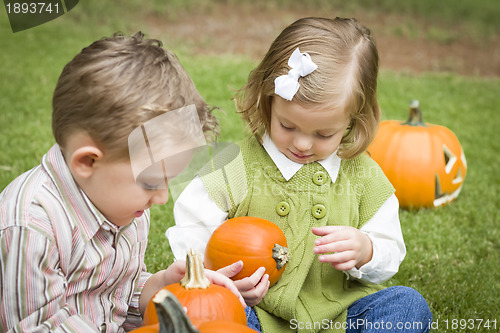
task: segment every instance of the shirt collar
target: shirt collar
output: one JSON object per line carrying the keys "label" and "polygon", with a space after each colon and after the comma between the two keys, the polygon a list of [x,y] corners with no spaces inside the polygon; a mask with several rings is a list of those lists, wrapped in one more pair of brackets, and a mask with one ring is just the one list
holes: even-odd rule
{"label": "shirt collar", "polygon": [[[276,146],[267,133],[263,137],[263,146],[268,154],[271,158],[283,176],[287,181],[293,177],[299,170],[303,165],[299,163],[292,161],[285,156]],[[339,171],[341,162],[341,158],[337,154],[337,150],[328,157],[322,160],[316,161],[326,170],[333,182],[335,182],[337,178]]]}
{"label": "shirt collar", "polygon": [[87,196],[75,181],[65,161],[61,149],[56,143],[44,157],[42,161],[42,165],[56,185],[66,208],[72,211],[72,222],[77,223],[88,239],[92,238],[101,227],[107,230],[116,230],[119,228],[107,220],[104,216],[93,204]]}

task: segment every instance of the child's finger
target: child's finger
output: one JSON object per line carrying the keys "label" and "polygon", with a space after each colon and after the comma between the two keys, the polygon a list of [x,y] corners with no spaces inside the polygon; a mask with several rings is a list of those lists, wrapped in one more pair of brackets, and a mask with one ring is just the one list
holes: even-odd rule
{"label": "child's finger", "polygon": [[341,252],[352,250],[352,247],[349,241],[338,241],[334,242],[318,245],[313,248],[314,253],[317,254]]}
{"label": "child's finger", "polygon": [[354,259],[354,253],[351,251],[343,251],[345,252],[340,252],[327,254],[323,254],[317,257],[320,262],[335,264],[334,263],[338,264],[349,262]]}
{"label": "child's finger", "polygon": [[245,294],[245,296],[250,294],[255,298],[261,299],[266,294],[270,284],[269,280],[269,276],[268,274],[264,274],[262,278],[253,289],[250,290],[248,294]]}
{"label": "child's finger", "polygon": [[222,268],[216,271],[230,278],[234,276],[240,272],[243,267],[243,262],[240,260],[228,266]]}
{"label": "child's finger", "polygon": [[247,306],[254,306],[258,304],[263,298],[266,295],[270,285],[269,279],[269,275],[265,274],[260,281],[254,288],[242,293],[242,295],[244,298],[247,304]]}
{"label": "child's finger", "polygon": [[346,226],[324,226],[322,227],[312,227],[311,230],[313,233],[314,234],[318,236],[324,236],[341,230],[344,229],[349,228]]}
{"label": "child's finger", "polygon": [[331,263],[332,266],[336,269],[340,271],[347,271],[355,267],[356,263],[355,260],[351,260],[346,262],[340,263]]}
{"label": "child's finger", "polygon": [[315,240],[315,244],[316,246],[331,243],[347,240],[351,237],[351,231],[350,227],[341,227],[339,228],[335,228],[333,232],[328,233],[320,237],[319,237]]}
{"label": "child's finger", "polygon": [[259,282],[263,277],[265,273],[265,267],[261,267],[258,269],[250,276],[237,281],[235,281],[235,284],[240,291],[244,292],[252,289],[256,287]]}

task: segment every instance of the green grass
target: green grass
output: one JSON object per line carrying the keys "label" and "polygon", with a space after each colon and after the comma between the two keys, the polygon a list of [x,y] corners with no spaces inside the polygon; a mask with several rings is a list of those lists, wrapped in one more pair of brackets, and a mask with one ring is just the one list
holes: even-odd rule
{"label": "green grass", "polygon": [[[406,119],[410,99],[420,99],[425,122],[444,125],[458,136],[467,157],[468,171],[463,191],[453,204],[436,209],[400,210],[400,217],[408,252],[399,272],[387,285],[406,285],[417,289],[428,301],[436,319],[441,320],[438,332],[465,331],[451,328],[452,319],[487,319],[500,321],[500,217],[498,211],[500,204],[500,175],[497,170],[500,163],[500,114],[497,100],[500,89],[500,80],[431,73],[416,75],[383,71],[380,76],[379,97],[384,119]],[[21,173],[35,166],[54,142],[51,133],[51,95],[63,66],[85,46],[94,40],[119,30],[128,33],[140,30],[150,32],[147,15],[163,15],[168,19],[175,19],[176,13],[183,10],[210,10],[210,2],[198,0],[172,2],[168,10],[157,1],[150,1],[148,8],[140,0],[108,2],[84,0],[68,14],[54,21],[30,30],[12,34],[4,13],[0,14],[0,122],[2,126],[0,132],[0,190]],[[252,60],[239,56],[202,56],[191,53],[188,47],[177,45],[173,48],[208,103],[222,108],[217,113],[222,126],[221,141],[235,141],[243,137],[245,132],[243,123],[235,113],[231,98],[234,89],[240,87],[255,64]],[[498,13],[498,6],[490,7],[492,1],[398,1],[387,0],[376,3],[381,5],[374,15],[381,15],[382,10],[406,14],[412,11],[421,16],[436,17],[435,10],[429,8],[433,3],[443,11],[443,22],[456,22],[463,17],[469,24],[485,31],[498,30],[489,20],[492,13]],[[168,266],[173,260],[168,243],[163,235],[166,228],[173,224],[171,201],[164,206],[151,208],[153,217],[147,259],[148,269],[153,272]],[[370,5],[362,1],[349,6],[345,4],[340,10],[357,12]],[[327,6],[326,1],[311,1],[318,6]],[[449,330],[445,329],[444,320],[449,320]],[[282,0],[281,4],[288,5],[295,2]],[[484,14],[480,9],[489,8]],[[487,332],[494,330],[476,330]]]}

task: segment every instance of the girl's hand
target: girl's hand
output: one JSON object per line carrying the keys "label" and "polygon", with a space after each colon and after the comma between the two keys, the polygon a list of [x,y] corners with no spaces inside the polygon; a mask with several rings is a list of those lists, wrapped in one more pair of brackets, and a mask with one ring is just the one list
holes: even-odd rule
{"label": "girl's hand", "polygon": [[237,296],[244,308],[246,308],[247,305],[244,299],[238,289],[235,282],[234,282],[228,277],[218,271],[214,271],[207,269],[205,269],[205,275],[212,284],[218,285],[227,288]]}
{"label": "girl's hand", "polygon": [[330,263],[336,269],[342,271],[346,271],[355,267],[358,269],[371,260],[373,252],[372,242],[369,237],[358,229],[346,226],[326,226],[322,227],[312,227],[312,233],[318,236],[323,236],[315,240],[314,254],[321,254],[317,259],[321,262]]}
{"label": "girl's hand", "polygon": [[[269,279],[269,275],[265,274],[265,268],[260,266],[250,277],[246,277],[240,280],[234,281],[234,283],[245,300],[246,304],[249,306],[254,306],[258,304],[267,293],[270,284]],[[240,272],[243,267],[243,261],[239,261],[235,263],[223,268],[222,268],[217,271],[223,274],[229,278],[235,275]]]}

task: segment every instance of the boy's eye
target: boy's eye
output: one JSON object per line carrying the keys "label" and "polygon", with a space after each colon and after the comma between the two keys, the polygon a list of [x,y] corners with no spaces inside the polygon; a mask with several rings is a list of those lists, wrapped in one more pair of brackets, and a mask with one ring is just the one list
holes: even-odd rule
{"label": "boy's eye", "polygon": [[146,190],[150,190],[153,191],[158,189],[159,188],[159,184],[156,184],[154,185],[143,182],[142,185]]}

